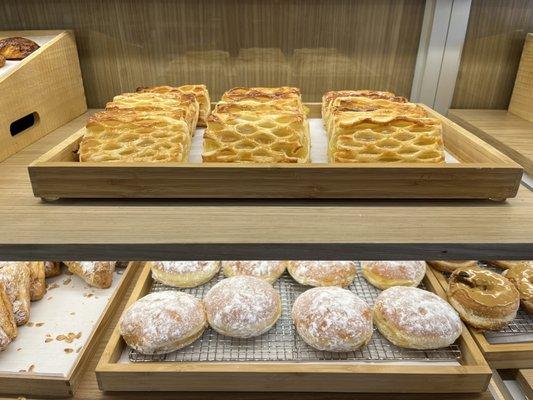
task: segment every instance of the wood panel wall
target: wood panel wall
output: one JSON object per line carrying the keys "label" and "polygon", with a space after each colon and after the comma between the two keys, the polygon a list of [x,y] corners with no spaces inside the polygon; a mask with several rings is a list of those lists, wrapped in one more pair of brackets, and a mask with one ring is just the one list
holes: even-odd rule
{"label": "wood panel wall", "polygon": [[326,90],[346,88],[370,88],[391,90],[409,97],[413,76],[425,3],[421,0],[251,0],[57,0],[53,1],[31,0],[5,0],[0,3],[0,26],[4,29],[73,29],[76,35],[89,107],[102,107],[114,94],[132,90],[141,85],[198,83],[206,83],[214,100],[230,87],[242,85],[295,85],[301,87],[306,101],[318,101]]}
{"label": "wood panel wall", "polygon": [[451,108],[476,108],[504,109],[508,107],[525,39],[528,32],[533,32],[533,0],[473,0],[471,8],[469,23],[453,100]]}

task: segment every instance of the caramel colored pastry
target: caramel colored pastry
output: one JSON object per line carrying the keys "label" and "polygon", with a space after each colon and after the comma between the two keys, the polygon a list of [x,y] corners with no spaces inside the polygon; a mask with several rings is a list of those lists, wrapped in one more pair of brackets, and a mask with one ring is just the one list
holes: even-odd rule
{"label": "caramel colored pastry", "polygon": [[395,286],[410,286],[414,287],[418,286],[424,277],[426,272],[426,263],[423,261],[360,261],[363,275],[367,281],[376,287],[383,290]]}
{"label": "caramel colored pastry", "polygon": [[30,287],[31,283],[30,278],[30,271],[26,262],[0,262],[0,281],[3,285],[7,295],[12,304],[15,323],[19,326],[28,323],[30,316]]}
{"label": "caramel colored pastry", "polygon": [[119,323],[120,334],[128,345],[142,354],[165,354],[188,346],[201,336],[208,325],[204,308],[202,301],[189,294],[177,291],[164,291],[151,293],[135,302],[124,312]]}
{"label": "caramel colored pastry", "polygon": [[86,127],[86,131],[81,141],[79,149],[80,162],[187,162],[191,141],[189,128],[184,120],[155,112],[141,112],[116,110],[97,113],[90,117]]}
{"label": "caramel colored pastry", "polygon": [[0,56],[0,68],[1,68],[5,65],[6,61],[5,57],[1,55]]}
{"label": "caramel colored pastry", "polygon": [[372,319],[372,311],[368,304],[362,300],[351,291],[337,287],[318,287],[306,291],[299,296],[294,303],[292,311],[292,317],[298,333],[307,344],[319,350],[338,352],[354,351],[367,344],[373,334]]}
{"label": "caramel colored pastry", "polygon": [[520,264],[504,271],[503,275],[513,283],[518,290],[522,306],[529,314],[533,314],[533,264],[532,266],[525,264]]}
{"label": "caramel colored pastry", "polygon": [[289,261],[287,269],[291,276],[299,283],[303,285],[314,286],[336,286],[345,287],[350,285],[353,281],[357,273],[356,263],[352,261]]}
{"label": "caramel colored pastry", "polygon": [[170,92],[194,95],[199,105],[199,113],[197,125],[203,127],[207,126],[207,118],[211,111],[211,106],[209,94],[206,86],[197,84],[195,85],[185,85],[177,87],[166,86],[144,87],[137,88],[137,92],[169,93]]}
{"label": "caramel colored pastry", "polygon": [[253,276],[265,280],[272,284],[286,271],[287,261],[222,261],[222,266],[225,277],[229,277],[242,275]]}
{"label": "caramel colored pastry", "polygon": [[463,320],[473,327],[483,330],[500,330],[510,323],[515,318],[520,302],[519,293],[515,287],[508,279],[497,273],[477,267],[463,267],[455,270],[450,276],[447,294],[449,302],[458,312]]}
{"label": "caramel colored pastry", "polygon": [[523,267],[525,266],[533,268],[533,261],[523,260],[487,260],[486,263],[492,266],[503,269],[508,269],[516,267]]}
{"label": "caramel colored pastry", "polygon": [[474,260],[460,260],[446,261],[427,261],[428,264],[435,269],[442,272],[447,272],[452,273],[455,269],[465,267],[465,268],[478,266],[478,262]]}
{"label": "caramel colored pastry", "polygon": [[221,261],[154,261],[149,262],[154,280],[169,286],[187,288],[199,286],[211,280],[220,270]]}
{"label": "caramel colored pastry", "polygon": [[11,342],[16,338],[17,334],[17,326],[14,317],[13,306],[7,293],[3,283],[0,281],[0,351],[4,351]]}
{"label": "caramel colored pastry", "polygon": [[48,278],[57,276],[61,274],[62,270],[61,266],[61,262],[47,261],[44,262],[45,272],[45,277]]}
{"label": "caramel colored pastry", "polygon": [[68,268],[70,272],[80,277],[91,286],[99,288],[108,288],[111,286],[115,269],[115,261],[64,261],[64,263]]}
{"label": "caramel colored pastry", "polygon": [[450,346],[462,333],[462,324],[458,314],[448,303],[433,293],[420,289],[412,287],[396,286],[383,291],[377,298],[374,305],[374,321],[380,333],[397,346],[412,349],[435,349]]}
{"label": "caramel colored pastry", "polygon": [[248,88],[239,87],[227,91],[208,119],[207,129],[204,134],[203,152],[202,156],[203,162],[303,163],[309,162],[310,156],[310,143],[308,122],[306,116],[306,110],[302,102],[299,89],[290,87],[266,88],[262,87]]}
{"label": "caramel colored pastry", "polygon": [[209,324],[213,329],[222,335],[239,338],[248,338],[258,336],[269,330],[276,322],[281,314],[281,301],[280,294],[268,283],[261,279],[250,276],[237,276],[228,278],[219,282],[210,289],[204,298],[205,307]]}
{"label": "caramel colored pastry", "polygon": [[36,261],[27,263],[30,274],[30,295],[31,301],[35,301],[39,300],[43,298],[46,292],[45,273],[45,263],[41,261]]}
{"label": "caramel colored pastry", "polygon": [[21,37],[12,37],[8,38],[0,39],[0,56],[2,56],[7,60],[21,60],[25,58],[31,54],[40,47],[37,43],[29,39]]}

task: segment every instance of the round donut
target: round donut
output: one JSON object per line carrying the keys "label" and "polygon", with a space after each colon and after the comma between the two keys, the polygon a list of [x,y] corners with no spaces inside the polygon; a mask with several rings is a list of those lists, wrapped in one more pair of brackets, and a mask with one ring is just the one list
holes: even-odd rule
{"label": "round donut", "polygon": [[319,350],[335,352],[342,352],[353,351],[367,344],[373,334],[372,312],[367,303],[350,291],[339,287],[318,287],[308,290],[297,297],[292,309],[292,317],[298,333],[307,344]]}
{"label": "round donut", "polygon": [[426,261],[430,266],[439,271],[444,272],[452,273],[455,269],[463,267],[474,267],[478,266],[477,261],[471,260],[455,260],[451,261]]}
{"label": "round donut", "polygon": [[418,286],[424,277],[426,272],[426,263],[423,261],[361,261],[361,267],[363,275],[367,281],[376,287],[383,290],[393,286],[410,286],[414,287]]}
{"label": "round donut", "polygon": [[169,286],[183,288],[189,288],[198,286],[204,284],[212,279],[220,270],[221,261],[154,261],[149,263],[151,268],[153,280]]}
{"label": "round donut", "polygon": [[449,346],[461,335],[462,325],[459,315],[445,300],[430,292],[413,287],[396,286],[385,290],[379,294],[375,302],[373,314],[375,324],[382,335],[394,344],[400,347],[414,349],[435,349]]}
{"label": "round donut", "polygon": [[503,269],[508,269],[516,267],[525,266],[532,268],[533,268],[533,261],[519,260],[487,260],[486,263],[492,266]]}
{"label": "round donut", "polygon": [[291,276],[300,284],[310,286],[334,286],[347,287],[352,283],[356,276],[357,270],[355,262],[351,261],[289,261],[287,269]]}
{"label": "round donut", "polygon": [[471,268],[458,268],[450,276],[447,294],[449,302],[458,312],[463,320],[473,327],[484,330],[499,330],[509,324],[516,316],[519,305],[519,293],[512,283],[506,278],[497,273],[477,267]]}
{"label": "round donut", "polygon": [[222,261],[222,268],[225,276],[228,277],[243,275],[252,276],[262,279],[272,284],[285,272],[287,261]]}
{"label": "round donut", "polygon": [[261,279],[250,276],[243,275],[224,279],[216,284],[209,290],[204,299],[208,322],[213,329],[222,335],[239,338],[248,338],[258,336],[269,330],[276,322],[281,314],[281,301],[280,294],[267,282]]}
{"label": "round donut", "polygon": [[533,314],[533,267],[526,264],[523,264],[504,271],[503,275],[513,283],[518,290],[522,306],[529,314]]}
{"label": "round donut", "polygon": [[208,325],[203,304],[200,300],[191,295],[177,291],[163,291],[149,294],[133,303],[122,315],[119,325],[120,333],[127,344],[137,351],[143,354],[165,354],[182,348],[190,344],[200,337]]}

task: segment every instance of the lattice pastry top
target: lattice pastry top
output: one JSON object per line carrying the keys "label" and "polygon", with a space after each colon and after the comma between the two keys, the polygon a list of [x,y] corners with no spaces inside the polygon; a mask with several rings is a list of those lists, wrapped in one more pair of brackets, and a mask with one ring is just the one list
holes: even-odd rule
{"label": "lattice pastry top", "polygon": [[329,149],[329,162],[414,162],[435,163],[444,162],[444,151],[442,135],[442,126],[439,120],[430,118],[416,118],[401,116],[367,117],[358,113],[343,113],[333,118],[333,129],[330,134]]}
{"label": "lattice pastry top", "polygon": [[158,115],[154,113],[116,110],[110,110],[95,114],[88,121],[85,134],[80,144],[79,153],[80,161],[113,162],[183,162],[187,160],[191,140],[188,126],[184,121],[163,115]]}
{"label": "lattice pastry top", "polygon": [[296,110],[306,114],[306,109],[303,105],[299,89],[294,87],[280,87],[270,88],[258,87],[250,88],[238,87],[229,90],[223,94],[220,103],[243,103],[246,105],[253,107],[259,107],[264,104],[275,106],[288,110]]}

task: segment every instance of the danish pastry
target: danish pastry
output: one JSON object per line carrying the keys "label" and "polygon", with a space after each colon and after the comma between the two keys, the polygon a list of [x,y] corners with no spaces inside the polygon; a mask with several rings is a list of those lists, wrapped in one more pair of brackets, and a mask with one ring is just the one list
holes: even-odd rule
{"label": "danish pastry", "polygon": [[299,296],[294,303],[292,311],[292,317],[298,333],[307,344],[319,350],[338,352],[353,351],[364,345],[370,340],[373,331],[372,322],[372,310],[368,305],[351,291],[337,287],[318,287],[306,291]]}
{"label": "danish pastry", "polygon": [[426,263],[423,261],[361,261],[361,267],[363,275],[367,281],[376,287],[383,290],[393,286],[410,286],[414,287],[418,286],[424,277],[426,272]]}
{"label": "danish pastry", "polygon": [[442,272],[447,272],[452,273],[455,269],[463,267],[474,267],[478,266],[477,261],[471,260],[459,260],[447,261],[441,260],[443,261],[427,261],[428,264],[435,269]]}
{"label": "danish pastry", "polygon": [[21,37],[10,37],[8,38],[0,39],[0,56],[3,56],[7,60],[21,60],[25,58],[31,54],[40,47],[37,43],[29,39]]}
{"label": "danish pastry", "polygon": [[15,322],[12,304],[7,294],[3,283],[0,281],[0,351],[4,351],[7,347],[17,335],[17,326]]}
{"label": "danish pastry", "polygon": [[15,323],[19,326],[25,324],[29,321],[30,315],[30,272],[26,262],[0,262],[0,282],[4,285],[5,291],[12,304]]}
{"label": "danish pastry", "polygon": [[302,102],[300,89],[293,87],[236,87],[225,92],[222,97],[220,103],[238,103],[251,106],[257,109],[262,109],[263,106],[275,106],[287,111],[292,111],[306,115],[306,109]]}
{"label": "danish pastry", "polygon": [[154,280],[169,286],[187,288],[199,286],[211,280],[220,270],[221,261],[154,261],[149,263],[152,271],[152,276]]}
{"label": "danish pastry", "polygon": [[521,260],[490,260],[486,261],[486,263],[492,266],[497,267],[503,269],[508,269],[516,267],[520,267],[524,266],[531,267],[533,268],[533,261]]}
{"label": "danish pastry", "polygon": [[222,261],[222,266],[225,277],[229,277],[243,275],[253,276],[267,281],[272,284],[285,272],[287,263],[286,261]]}
{"label": "danish pastry", "polygon": [[115,261],[98,261],[94,262],[90,261],[64,261],[64,263],[68,268],[70,272],[82,278],[85,282],[91,286],[99,288],[108,288],[111,286],[115,269]]}
{"label": "danish pastry", "polygon": [[526,264],[522,264],[503,271],[503,275],[513,283],[518,290],[522,306],[529,314],[533,314],[533,267]]}
{"label": "danish pastry", "polygon": [[207,326],[206,314],[202,302],[193,296],[179,291],[165,291],[151,293],[135,302],[124,312],[119,323],[120,333],[125,341],[130,347],[143,354],[165,354],[188,346],[201,336]]}
{"label": "danish pastry", "polygon": [[31,301],[36,301],[42,299],[46,292],[45,273],[45,267],[44,262],[40,261],[36,261],[27,263],[30,274],[30,295]]}
{"label": "danish pastry", "polygon": [[463,267],[455,270],[450,276],[447,294],[449,302],[457,311],[463,320],[473,327],[483,330],[499,330],[509,324],[516,316],[519,305],[519,294],[516,288],[508,279],[497,273],[477,267]]}
{"label": "danish pastry", "polygon": [[435,349],[450,346],[462,333],[462,324],[458,314],[448,303],[433,293],[420,289],[412,287],[397,286],[385,290],[379,294],[374,305],[374,321],[381,334],[394,344],[400,347],[415,349]]}
{"label": "danish pastry", "polygon": [[205,307],[209,324],[214,330],[223,335],[239,338],[248,338],[258,336],[269,330],[276,322],[281,314],[281,301],[280,294],[267,282],[258,278],[243,275],[227,278],[219,282],[210,289],[204,298]]}
{"label": "danish pastry", "polygon": [[345,287],[350,285],[353,281],[357,273],[356,263],[352,261],[289,261],[287,268],[291,276],[299,283],[303,285],[314,286],[338,286]]}
{"label": "danish pastry", "polygon": [[61,266],[61,262],[46,261],[44,262],[45,272],[45,277],[47,278],[54,277],[60,275],[62,271]]}

